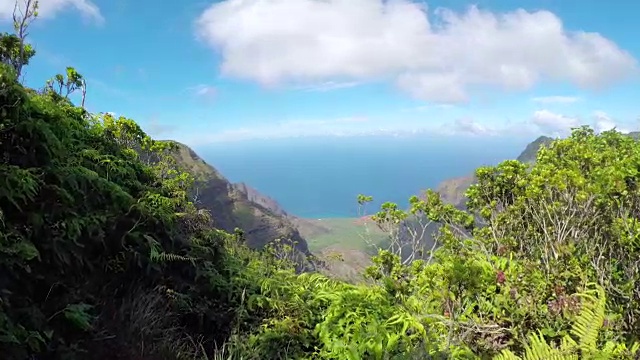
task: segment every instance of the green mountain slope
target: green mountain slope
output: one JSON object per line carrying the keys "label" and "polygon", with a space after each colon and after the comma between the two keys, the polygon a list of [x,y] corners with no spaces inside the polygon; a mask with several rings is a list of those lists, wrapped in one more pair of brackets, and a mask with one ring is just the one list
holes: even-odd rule
{"label": "green mountain slope", "polygon": [[521,154],[517,158],[518,161],[525,163],[531,163],[535,162],[538,150],[543,146],[549,145],[554,139],[550,137],[545,136],[541,136],[532,142],[533,143],[528,144]]}

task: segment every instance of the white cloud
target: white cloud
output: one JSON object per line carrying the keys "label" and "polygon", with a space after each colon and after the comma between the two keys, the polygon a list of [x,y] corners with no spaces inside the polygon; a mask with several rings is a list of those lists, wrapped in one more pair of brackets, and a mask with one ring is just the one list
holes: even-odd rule
{"label": "white cloud", "polygon": [[[95,21],[100,24],[104,22],[104,19],[97,5],[88,0],[38,0],[39,7],[38,10],[38,17],[46,19],[55,17],[60,12],[72,8],[81,13],[84,17]],[[0,0],[0,20],[10,20],[12,17],[16,0]],[[18,0],[18,5],[24,8],[25,0]]]}
{"label": "white cloud", "polygon": [[463,134],[480,136],[495,135],[498,133],[496,131],[469,118],[464,118],[460,119],[457,119],[454,124],[454,134]]}
{"label": "white cloud", "polygon": [[273,139],[303,137],[316,136],[346,136],[364,134],[368,132],[362,125],[370,120],[365,117],[341,117],[343,118],[325,119],[291,120],[254,126],[223,130],[215,133],[199,134],[193,136],[189,136],[189,143],[200,143],[204,144],[214,142],[237,141],[260,139]]}
{"label": "white cloud", "polygon": [[195,22],[198,36],[222,54],[221,72],[227,75],[256,81],[268,87],[290,83],[315,83],[345,79],[352,81],[390,80],[400,88],[418,99],[447,103],[466,101],[470,90],[482,86],[490,86],[508,90],[526,90],[544,79],[567,81],[585,89],[599,88],[623,79],[636,70],[636,60],[611,41],[596,33],[567,31],[558,17],[547,11],[529,12],[521,9],[505,13],[494,13],[471,7],[461,14],[445,9],[436,9],[434,19],[428,18],[426,5],[404,0],[226,0],[211,5]]}
{"label": "white cloud", "polygon": [[613,129],[623,133],[630,133],[628,123],[618,122],[605,112],[601,111],[597,111],[593,112],[591,122],[584,122],[579,118],[556,113],[548,110],[539,110],[534,113],[529,121],[521,121],[501,123],[492,122],[484,124],[469,118],[464,118],[456,120],[452,126],[441,127],[441,133],[447,135],[503,136],[527,136],[544,134],[545,135],[561,137],[569,135],[572,129],[583,125],[590,125],[597,133]]}
{"label": "white cloud", "polygon": [[580,97],[572,96],[547,96],[545,97],[535,97],[531,99],[533,101],[539,103],[547,104],[556,103],[563,104],[574,103],[580,101],[581,99]]}
{"label": "white cloud", "polygon": [[402,112],[426,112],[432,110],[449,110],[454,109],[457,107],[455,105],[449,104],[429,104],[427,105],[422,105],[411,107],[403,108],[399,110]]}
{"label": "white cloud", "polygon": [[597,132],[601,132],[605,131],[610,130],[616,127],[615,121],[606,113],[602,111],[595,111],[593,115],[594,119],[594,127]]}
{"label": "white cloud", "polygon": [[498,137],[528,137],[540,135],[540,129],[530,121],[506,122],[487,121],[483,122],[468,118],[461,118],[449,121],[425,121],[421,119],[415,119],[408,121],[397,121],[397,119],[381,119],[375,120],[365,117],[346,117],[330,119],[313,119],[291,120],[274,123],[258,124],[215,131],[205,131],[171,135],[178,140],[193,145],[204,145],[216,142],[230,142],[254,140],[317,137],[365,137],[369,136],[402,137],[420,136],[426,138],[433,136],[440,136],[463,137],[467,136]]}
{"label": "white cloud", "polygon": [[450,124],[444,124],[435,129],[428,129],[429,133],[436,133],[444,135],[453,136],[468,135],[490,137],[488,136],[507,137],[527,137],[540,134],[540,128],[530,121],[520,121],[514,122],[509,120],[505,121],[496,121],[495,119],[488,121],[479,121],[469,118],[460,118],[453,121],[453,126]]}
{"label": "white cloud", "polygon": [[360,85],[360,83],[355,81],[340,82],[338,81],[327,81],[317,84],[312,84],[304,86],[297,87],[296,89],[304,91],[313,92],[324,92],[339,89],[349,88],[354,87]]}
{"label": "white cloud", "polygon": [[593,113],[594,126],[594,130],[599,133],[602,132],[614,129],[614,128],[618,131],[624,133],[628,133],[631,131],[623,125],[617,123],[610,115],[603,111],[599,110]]}
{"label": "white cloud", "polygon": [[187,89],[197,96],[207,98],[211,98],[217,95],[217,90],[215,87],[208,85],[202,84],[191,87]]}
{"label": "white cloud", "polygon": [[144,125],[144,130],[149,134],[153,136],[157,136],[169,134],[174,132],[178,128],[174,125],[171,125],[162,123],[158,121],[157,117],[151,117]]}
{"label": "white cloud", "polygon": [[547,135],[559,136],[566,135],[571,129],[579,126],[580,122],[578,118],[568,116],[551,112],[547,110],[539,110],[533,113],[532,121],[539,129]]}
{"label": "white cloud", "polygon": [[365,117],[349,117],[326,119],[314,119],[290,120],[273,123],[259,124],[235,128],[231,128],[218,131],[211,131],[177,134],[173,136],[180,141],[194,145],[202,145],[217,142],[231,142],[253,140],[316,137],[348,137],[371,136],[412,136],[417,134],[432,135],[436,134],[447,135],[457,135],[450,131],[445,134],[445,127],[439,128],[430,124],[419,123],[407,124],[391,120],[375,121]]}

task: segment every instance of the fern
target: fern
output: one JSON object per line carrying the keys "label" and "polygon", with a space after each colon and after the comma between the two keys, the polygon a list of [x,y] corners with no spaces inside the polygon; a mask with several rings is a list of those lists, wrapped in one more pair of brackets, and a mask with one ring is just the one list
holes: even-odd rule
{"label": "fern", "polygon": [[195,262],[197,258],[185,256],[172,253],[168,253],[164,252],[160,244],[154,239],[148,235],[144,234],[145,239],[149,241],[150,249],[150,253],[149,257],[151,261],[156,263],[161,264],[168,262],[184,261],[187,262]]}
{"label": "fern", "polygon": [[602,287],[598,286],[593,290],[577,295],[584,299],[580,314],[577,318],[571,330],[571,334],[575,336],[578,340],[578,347],[584,352],[591,352],[595,350],[599,331],[604,323],[605,318],[606,296]]}
{"label": "fern", "polygon": [[606,295],[602,287],[595,285],[593,289],[577,295],[584,299],[581,310],[574,323],[570,332],[577,340],[568,335],[563,338],[559,347],[555,347],[546,342],[541,332],[530,334],[529,342],[525,347],[525,354],[521,357],[516,355],[507,348],[493,358],[496,360],[574,360],[583,359],[587,360],[608,359],[618,356],[630,355],[638,352],[640,345],[636,343],[632,346],[628,352],[625,345],[607,342],[601,350],[597,348],[598,335],[605,319]]}

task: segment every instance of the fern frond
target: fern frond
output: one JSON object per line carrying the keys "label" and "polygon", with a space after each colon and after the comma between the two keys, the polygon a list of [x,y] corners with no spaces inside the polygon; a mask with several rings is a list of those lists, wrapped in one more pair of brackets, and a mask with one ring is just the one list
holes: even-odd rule
{"label": "fern frond", "polygon": [[522,360],[522,358],[516,355],[511,351],[507,349],[503,349],[500,353],[493,358],[493,360]]}
{"label": "fern frond", "polygon": [[578,295],[584,299],[581,310],[571,330],[571,334],[575,336],[578,340],[578,345],[581,351],[590,352],[595,350],[599,331],[602,326],[605,319],[605,315],[606,299],[604,290],[597,285],[595,289]]}
{"label": "fern frond", "polygon": [[[529,342],[525,346],[525,353],[521,359],[508,350],[504,350],[493,360],[515,360],[519,359],[528,360],[570,360],[602,358],[608,358],[616,353],[616,344],[607,344],[602,350],[597,348],[597,342],[599,331],[603,325],[605,317],[606,295],[602,287],[595,285],[592,289],[578,295],[584,299],[581,310],[570,332],[576,339],[568,335],[563,338],[559,347],[555,347],[546,342],[541,332],[534,333],[529,336]],[[633,349],[639,349],[640,345],[634,345]]]}
{"label": "fern frond", "polygon": [[154,258],[152,255],[151,259],[160,263],[168,262],[183,261],[187,261],[192,262],[196,260],[195,258],[191,257],[184,256],[172,253],[159,252]]}
{"label": "fern frond", "polygon": [[551,359],[554,354],[553,348],[545,341],[544,336],[540,333],[534,333],[529,336],[529,343],[525,347],[525,353],[524,360],[544,360]]}
{"label": "fern frond", "polygon": [[149,242],[150,250],[149,258],[153,262],[161,264],[167,262],[184,261],[195,262],[196,258],[184,256],[172,253],[168,253],[164,252],[161,246],[158,241],[149,236],[145,234],[144,237]]}

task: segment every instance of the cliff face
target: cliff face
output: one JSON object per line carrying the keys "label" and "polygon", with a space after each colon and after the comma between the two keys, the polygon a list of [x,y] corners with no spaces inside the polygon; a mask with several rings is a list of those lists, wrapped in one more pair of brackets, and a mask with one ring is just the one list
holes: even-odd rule
{"label": "cliff face", "polygon": [[305,254],[309,254],[307,242],[302,237],[287,215],[274,200],[261,194],[245,184],[232,184],[215,169],[198,156],[194,151],[185,145],[179,143],[179,152],[177,156],[177,160],[181,166],[192,173],[196,178],[196,190],[195,194],[197,206],[209,210],[216,227],[231,232],[237,227],[244,230],[247,243],[250,247],[260,248],[269,242],[278,238],[290,241],[296,249]]}
{"label": "cliff face", "polygon": [[247,200],[261,206],[275,214],[279,216],[285,217],[289,216],[274,199],[260,193],[255,189],[251,187],[244,183],[237,183],[232,185],[234,190],[246,197]]}

